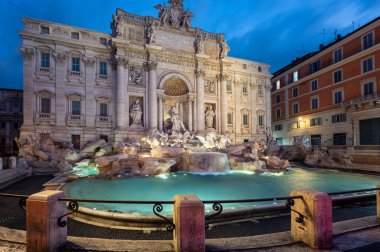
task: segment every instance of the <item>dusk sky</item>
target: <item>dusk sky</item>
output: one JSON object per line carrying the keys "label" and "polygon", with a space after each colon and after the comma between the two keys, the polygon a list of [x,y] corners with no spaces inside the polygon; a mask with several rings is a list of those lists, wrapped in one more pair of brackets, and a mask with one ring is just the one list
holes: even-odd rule
{"label": "dusk sky", "polygon": [[[224,33],[231,48],[229,56],[252,60],[270,64],[272,73],[288,64],[295,58],[307,53],[318,49],[319,44],[331,42],[334,38],[334,32],[344,35],[374,19],[380,15],[380,0],[319,0],[315,1],[301,0],[185,0],[185,7],[190,9],[195,15],[192,21],[192,27],[199,27],[204,30],[217,33]],[[29,17],[109,33],[112,15],[118,7],[128,12],[143,15],[157,16],[157,11],[153,6],[165,0],[0,0],[0,24],[1,44],[0,51],[0,88],[22,88],[22,57],[20,51],[21,39],[17,32],[23,29],[21,17]]]}

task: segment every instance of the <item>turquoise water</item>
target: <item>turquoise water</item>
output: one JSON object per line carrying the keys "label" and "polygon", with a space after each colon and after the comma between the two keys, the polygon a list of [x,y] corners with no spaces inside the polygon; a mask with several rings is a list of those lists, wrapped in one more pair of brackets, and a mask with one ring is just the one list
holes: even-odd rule
{"label": "turquoise water", "polygon": [[[175,173],[153,177],[141,178],[128,178],[117,180],[106,180],[96,179],[92,180],[82,179],[67,184],[64,189],[69,197],[76,198],[90,199],[156,201],[172,200],[173,196],[177,194],[195,194],[202,200],[216,200],[245,199],[289,196],[293,189],[311,189],[324,192],[342,191],[360,189],[373,188],[380,183],[380,177],[314,169],[304,169],[296,168],[282,174],[260,174],[237,172],[222,174],[201,174]],[[104,211],[112,211],[140,215],[153,215],[151,205],[112,204],[89,203],[80,203],[81,206]],[[280,202],[261,202],[263,203],[223,204],[224,209],[232,209],[267,204],[275,204]],[[164,205],[164,214],[172,214],[172,205]],[[212,205],[206,205],[206,212],[210,211]]]}

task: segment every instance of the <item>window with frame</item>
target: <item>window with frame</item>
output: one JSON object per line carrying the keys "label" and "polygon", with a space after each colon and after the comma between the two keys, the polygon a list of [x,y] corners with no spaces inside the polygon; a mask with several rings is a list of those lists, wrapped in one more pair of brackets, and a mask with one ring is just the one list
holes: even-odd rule
{"label": "window with frame", "polygon": [[283,129],[283,125],[281,124],[277,125],[275,125],[275,131],[282,131]]}
{"label": "window with frame", "polygon": [[338,104],[342,103],[343,99],[343,92],[341,91],[338,91],[334,92],[334,104]]}
{"label": "window with frame", "polygon": [[314,118],[310,120],[310,125],[311,127],[315,126],[322,125],[322,119],[320,118]]}
{"label": "window with frame", "polygon": [[309,64],[309,74],[312,74],[320,70],[320,60],[318,60],[314,62]]}
{"label": "window with frame", "polygon": [[227,113],[227,123],[228,125],[232,125],[233,123],[233,113]]}
{"label": "window with frame", "polygon": [[279,93],[277,96],[276,94],[276,99],[275,100],[277,104],[281,102],[281,97]]}
{"label": "window with frame", "polygon": [[72,57],[72,63],[71,70],[74,72],[80,72],[80,58],[78,57]]}
{"label": "window with frame", "polygon": [[262,85],[258,85],[258,95],[261,96],[263,95]]}
{"label": "window with frame", "polygon": [[71,135],[71,138],[73,146],[74,149],[79,150],[80,148],[80,135]]}
{"label": "window with frame", "polygon": [[99,136],[100,140],[106,140],[104,141],[108,142],[108,136],[106,135],[101,135]]}
{"label": "window with frame", "polygon": [[107,38],[103,37],[100,37],[99,40],[100,44],[105,45],[107,45]]}
{"label": "window with frame", "polygon": [[6,107],[5,102],[0,102],[0,111],[5,111],[6,109]]}
{"label": "window with frame", "polygon": [[311,99],[311,108],[314,109],[318,109],[319,107],[319,98],[317,97],[315,97]]}
{"label": "window with frame", "polygon": [[45,68],[50,68],[50,53],[45,52],[41,52],[41,60],[40,67]]}
{"label": "window with frame", "polygon": [[232,81],[230,80],[228,81],[227,82],[227,87],[226,85],[227,92],[232,93]]}
{"label": "window with frame", "polygon": [[259,127],[260,126],[264,126],[264,116],[258,116]]}
{"label": "window with frame", "polygon": [[262,72],[262,67],[260,66],[258,66],[258,72]]}
{"label": "window with frame", "polygon": [[18,122],[14,122],[13,125],[13,129],[18,129],[19,127],[19,126]]}
{"label": "window with frame", "polygon": [[5,137],[1,137],[1,145],[5,145],[6,143],[6,138]]}
{"label": "window with frame", "polygon": [[247,70],[246,69],[248,68],[247,65],[248,64],[243,64],[243,69]]}
{"label": "window with frame", "polygon": [[298,86],[297,88],[293,88],[292,91],[293,98],[300,96],[299,95],[299,91]]}
{"label": "window with frame", "polygon": [[103,76],[107,76],[108,72],[107,71],[107,62],[103,61],[100,61],[99,64],[99,74]]}
{"label": "window with frame", "polygon": [[281,82],[282,81],[278,80],[276,82],[276,90],[280,89],[281,87]]}
{"label": "window with frame", "polygon": [[293,114],[295,114],[299,113],[299,104],[298,103],[294,103],[292,107],[293,107]]}
{"label": "window with frame", "polygon": [[336,71],[333,73],[334,83],[337,83],[342,81],[342,70],[337,70],[339,71]]}
{"label": "window with frame", "polygon": [[343,58],[343,49],[341,48],[336,49],[333,53],[333,59],[334,63],[336,63],[342,60]]}
{"label": "window with frame", "polygon": [[374,94],[374,84],[373,82],[370,82],[363,84],[363,95],[365,96],[369,95]]}
{"label": "window with frame", "polygon": [[362,73],[365,73],[373,70],[373,57],[369,57],[371,58],[368,58],[362,61]]}
{"label": "window with frame", "polygon": [[81,115],[81,101],[71,101],[71,114],[74,115]]}
{"label": "window with frame", "polygon": [[40,34],[49,34],[50,32],[49,27],[47,26],[40,26]]}
{"label": "window with frame", "polygon": [[281,116],[281,110],[282,109],[278,108],[276,110],[276,118],[280,118]]}
{"label": "window with frame", "polygon": [[299,80],[299,74],[298,70],[292,73],[293,82],[295,82]]}
{"label": "window with frame", "polygon": [[316,79],[314,80],[312,80],[311,83],[311,91],[316,91],[318,88],[318,80]]}
{"label": "window with frame", "polygon": [[346,122],[346,113],[344,113],[340,114],[332,115],[332,123],[337,123]]}
{"label": "window with frame", "polygon": [[71,38],[74,39],[79,40],[79,32],[71,32]]}
{"label": "window with frame", "polygon": [[1,122],[0,127],[3,129],[7,128],[6,127],[6,122]]}
{"label": "window with frame", "polygon": [[243,94],[248,94],[248,84],[244,83],[242,89]]}
{"label": "window with frame", "polygon": [[100,116],[105,117],[109,116],[108,115],[108,104],[106,103],[100,103]]}
{"label": "window with frame", "polygon": [[374,46],[374,34],[373,32],[369,32],[369,33],[363,36],[362,39],[362,46],[363,50],[365,50],[373,46]]}
{"label": "window with frame", "polygon": [[249,118],[248,114],[243,114],[243,125],[246,127],[250,126],[249,125]]}
{"label": "window with frame", "polygon": [[2,91],[1,93],[0,91],[0,97],[1,99],[5,99],[6,97],[6,92]]}
{"label": "window with frame", "polygon": [[41,98],[40,101],[40,112],[43,113],[50,114],[51,112],[51,99],[49,98]]}

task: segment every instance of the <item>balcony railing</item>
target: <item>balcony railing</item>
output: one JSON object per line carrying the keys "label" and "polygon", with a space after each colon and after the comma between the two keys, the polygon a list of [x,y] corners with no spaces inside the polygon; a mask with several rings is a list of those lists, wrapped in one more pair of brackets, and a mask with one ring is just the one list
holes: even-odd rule
{"label": "balcony railing", "polygon": [[38,125],[42,123],[46,123],[47,121],[50,125],[54,125],[55,123],[55,114],[53,113],[36,113],[35,116],[35,123]]}
{"label": "balcony railing", "polygon": [[67,124],[70,126],[84,126],[85,124],[84,115],[80,115],[70,114],[67,117]]}
{"label": "balcony railing", "polygon": [[69,71],[70,75],[73,76],[81,76],[81,72],[77,71]]}
{"label": "balcony railing", "polygon": [[40,72],[45,73],[50,73],[51,71],[51,69],[47,67],[40,67],[39,70]]}
{"label": "balcony railing", "polygon": [[109,116],[97,116],[96,122],[96,126],[101,127],[111,127],[112,125],[112,118]]}
{"label": "balcony railing", "polygon": [[375,93],[359,97],[342,102],[342,108],[351,107],[359,106],[363,104],[372,102],[376,102],[380,101],[380,92],[376,93]]}

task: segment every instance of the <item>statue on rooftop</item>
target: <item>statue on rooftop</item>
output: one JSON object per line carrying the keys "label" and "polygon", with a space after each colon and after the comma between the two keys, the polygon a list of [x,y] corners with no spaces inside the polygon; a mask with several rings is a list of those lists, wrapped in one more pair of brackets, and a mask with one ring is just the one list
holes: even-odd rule
{"label": "statue on rooftop", "polygon": [[181,23],[181,28],[184,27],[187,31],[189,30],[191,26],[190,21],[191,18],[194,17],[193,13],[188,10],[190,9],[188,9],[182,14]]}
{"label": "statue on rooftop", "polygon": [[159,20],[160,18],[161,25],[164,25],[166,22],[168,15],[168,9],[166,5],[166,3],[162,4],[164,5],[159,4],[154,7],[159,10],[160,10],[159,15],[158,13]]}

